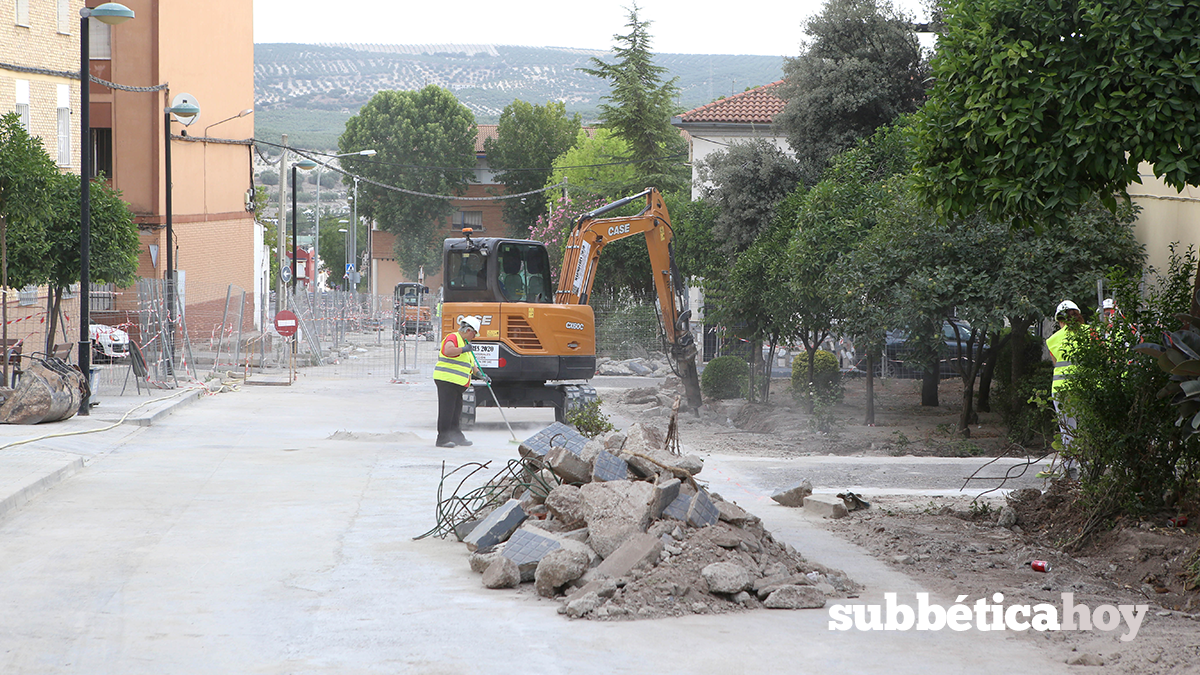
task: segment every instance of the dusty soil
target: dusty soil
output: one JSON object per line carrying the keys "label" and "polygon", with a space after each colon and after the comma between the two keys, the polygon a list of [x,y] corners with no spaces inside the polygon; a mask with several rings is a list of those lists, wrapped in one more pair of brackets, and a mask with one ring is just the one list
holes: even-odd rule
{"label": "dusty soil", "polygon": [[[824,521],[827,528],[917,579],[924,587],[946,598],[966,594],[972,599],[1003,592],[1005,605],[1047,602],[1061,607],[1061,592],[1074,592],[1075,602],[1094,607],[1103,604],[1147,604],[1151,607],[1135,640],[1121,643],[1118,632],[1015,632],[1016,638],[1034,641],[1066,660],[1090,653],[1104,665],[1096,673],[1200,673],[1200,516],[1194,503],[1184,510],[1191,522],[1184,528],[1168,527],[1167,518],[1177,512],[1164,512],[1139,520],[1119,519],[1095,530],[1095,536],[1078,541],[1090,517],[1073,483],[1045,483],[1044,492],[1024,491],[976,502],[964,497],[921,503],[906,498],[877,499],[870,509],[852,512],[846,519]],[[849,380],[843,402],[833,408],[828,432],[817,431],[817,421],[792,400],[786,380],[773,384],[770,406],[734,401],[707,402],[699,418],[681,416],[681,435],[688,446],[718,453],[782,457],[814,454],[979,456],[982,461],[1005,452],[1039,456],[1043,449],[1013,447],[998,416],[984,412],[966,440],[957,432],[962,386],[956,379],[942,382],[937,409],[920,407],[920,382],[904,380],[876,381],[876,426],[863,426],[864,380]],[[665,425],[670,413],[665,403],[676,387],[635,388],[603,401],[607,414],[634,421]],[[1007,505],[1016,515],[1015,527],[998,526],[999,511]],[[1031,560],[1049,561],[1049,573],[1034,572]]]}

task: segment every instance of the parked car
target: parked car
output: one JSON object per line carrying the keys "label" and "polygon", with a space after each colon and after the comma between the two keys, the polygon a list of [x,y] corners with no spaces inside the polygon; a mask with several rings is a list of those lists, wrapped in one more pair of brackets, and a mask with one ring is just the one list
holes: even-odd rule
{"label": "parked car", "polygon": [[93,359],[98,360],[102,359],[110,361],[116,359],[122,359],[128,357],[130,352],[129,341],[129,335],[122,329],[90,321],[89,326],[89,334],[92,346]]}
{"label": "parked car", "polygon": [[[876,376],[883,376],[914,379],[923,377],[923,367],[913,361],[913,347],[908,343],[909,335],[907,331],[899,329],[888,330],[885,336],[885,352],[887,356],[887,364],[880,364],[876,358],[875,371]],[[942,338],[943,346],[940,350],[939,374],[942,379],[957,377],[959,373],[956,364],[961,350],[965,350],[972,330],[968,322],[962,319],[944,320],[942,326]],[[856,368],[862,372],[866,367],[866,354],[858,354]]]}

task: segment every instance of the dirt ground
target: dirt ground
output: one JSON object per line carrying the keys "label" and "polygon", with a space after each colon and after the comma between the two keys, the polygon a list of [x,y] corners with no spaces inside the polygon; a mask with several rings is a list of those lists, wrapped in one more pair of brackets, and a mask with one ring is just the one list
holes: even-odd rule
{"label": "dirt ground", "polygon": [[[1097,673],[1200,673],[1200,536],[1196,535],[1199,513],[1188,513],[1191,522],[1185,528],[1168,527],[1166,512],[1141,520],[1120,519],[1080,546],[1072,546],[1087,518],[1073,484],[1047,481],[1041,493],[1030,489],[973,503],[969,496],[918,503],[909,498],[877,499],[869,509],[851,512],[845,519],[823,521],[828,529],[917,579],[925,588],[948,597],[966,594],[973,599],[1003,592],[1005,605],[1047,602],[1060,608],[1062,592],[1074,592],[1076,604],[1147,604],[1151,607],[1135,640],[1120,642],[1121,631],[1024,632],[1013,635],[1078,658],[1088,653]],[[787,381],[773,383],[770,405],[747,404],[744,400],[707,402],[700,418],[681,416],[681,435],[688,446],[717,453],[780,457],[816,454],[980,457],[980,463],[1004,453],[1041,457],[1040,448],[1024,449],[1010,444],[998,415],[983,413],[966,440],[956,433],[961,401],[961,382],[948,379],[941,384],[938,408],[920,407],[920,381],[902,380],[876,381],[876,425],[863,426],[865,380],[848,380],[844,398],[824,420],[834,422],[827,433],[816,430],[817,421],[792,400]],[[662,388],[635,388],[604,400],[605,412],[630,420],[665,425],[669,417],[668,400],[676,389],[670,379]],[[1016,515],[1015,527],[1005,528],[996,523],[1005,505]],[[1045,560],[1051,565],[1048,574],[1032,571],[1031,560]]]}

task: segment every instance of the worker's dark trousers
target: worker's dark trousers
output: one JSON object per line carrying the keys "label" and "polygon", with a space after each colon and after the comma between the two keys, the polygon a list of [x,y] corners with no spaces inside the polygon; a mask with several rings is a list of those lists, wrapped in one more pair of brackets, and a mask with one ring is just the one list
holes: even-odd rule
{"label": "worker's dark trousers", "polygon": [[438,400],[437,443],[450,442],[458,442],[463,436],[461,429],[462,400],[466,387],[441,380],[435,380],[438,394]]}

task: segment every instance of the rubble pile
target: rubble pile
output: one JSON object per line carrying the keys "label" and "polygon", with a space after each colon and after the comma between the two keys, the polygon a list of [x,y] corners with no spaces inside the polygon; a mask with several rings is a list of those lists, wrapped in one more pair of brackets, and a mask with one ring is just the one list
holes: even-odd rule
{"label": "rubble pile", "polygon": [[658,360],[643,358],[636,358],[624,360],[613,360],[602,357],[597,360],[597,374],[607,376],[631,376],[662,377],[672,374],[671,366],[664,360]]}
{"label": "rubble pile", "polygon": [[665,451],[662,431],[638,424],[590,441],[570,427],[556,422],[519,446],[529,486],[553,486],[544,491],[530,487],[505,491],[512,497],[454,529],[471,552],[470,565],[488,588],[511,588],[530,583],[539,596],[561,600],[560,612],[572,618],[615,620],[718,613],[760,608],[800,609],[824,607],[827,598],[853,596],[859,587],[841,573],[808,562],[789,545],[775,539],[758,518],[695,481],[704,466],[701,458]]}

